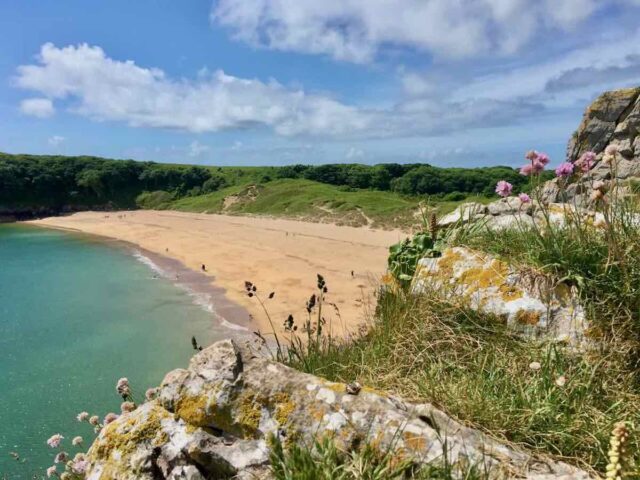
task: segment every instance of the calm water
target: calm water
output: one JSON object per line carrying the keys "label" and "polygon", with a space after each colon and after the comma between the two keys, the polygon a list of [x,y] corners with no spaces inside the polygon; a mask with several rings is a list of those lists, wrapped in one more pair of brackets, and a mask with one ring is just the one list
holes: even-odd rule
{"label": "calm water", "polygon": [[[65,445],[73,453],[70,441],[73,436],[82,435],[87,443],[94,437],[89,425],[77,423],[74,415],[83,410],[102,416],[111,411],[119,411],[119,401],[114,386],[120,376],[128,377],[138,399],[148,387],[157,385],[167,371],[185,365],[192,354],[190,339],[194,334],[204,345],[229,334],[208,312],[194,303],[192,298],[166,278],[156,278],[149,266],[133,259],[129,251],[76,235],[24,226],[0,225],[0,479],[40,478],[44,469],[52,463],[53,454],[44,443],[49,436],[58,432],[66,436]],[[9,453],[17,452],[22,460],[16,461]]]}

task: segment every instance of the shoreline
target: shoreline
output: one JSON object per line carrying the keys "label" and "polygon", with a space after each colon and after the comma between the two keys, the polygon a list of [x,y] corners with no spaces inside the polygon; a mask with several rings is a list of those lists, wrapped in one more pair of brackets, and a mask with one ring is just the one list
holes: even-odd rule
{"label": "shoreline", "polygon": [[112,248],[123,250],[127,256],[131,256],[137,261],[142,263],[160,277],[170,281],[173,285],[182,290],[192,299],[192,303],[199,306],[212,315],[213,319],[222,327],[228,329],[230,333],[246,335],[250,335],[252,325],[250,321],[250,314],[244,307],[230,300],[225,294],[225,290],[216,284],[215,279],[201,273],[188,267],[178,260],[146,249],[134,243],[99,234],[88,233],[76,228],[58,226],[38,225],[23,221],[17,223],[26,226],[67,232],[81,237],[85,240],[107,245]]}
{"label": "shoreline", "polygon": [[[268,319],[255,298],[247,298],[243,282],[250,281],[258,286],[258,293],[265,304],[280,335],[284,319],[291,313],[299,324],[306,319],[306,301],[316,288],[316,274],[324,275],[329,289],[327,301],[336,305],[332,312],[326,312],[326,320],[335,336],[355,332],[375,306],[375,290],[379,279],[385,271],[388,246],[405,237],[405,232],[376,230],[365,227],[349,227],[293,220],[186,213],[182,212],[138,210],[117,212],[82,212],[60,217],[52,217],[20,223],[93,235],[109,240],[120,241],[149,254],[165,265],[185,268],[183,275],[194,275],[197,284],[211,294],[212,308],[223,318],[230,316],[231,322],[251,331],[258,330],[265,334],[272,333]],[[268,298],[270,292],[276,292],[273,299]],[[206,265],[206,271],[201,271],[201,265]]]}

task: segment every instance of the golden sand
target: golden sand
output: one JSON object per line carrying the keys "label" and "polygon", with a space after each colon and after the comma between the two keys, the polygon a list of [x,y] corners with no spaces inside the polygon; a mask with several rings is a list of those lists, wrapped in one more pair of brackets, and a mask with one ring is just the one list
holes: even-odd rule
{"label": "golden sand", "polygon": [[[327,301],[337,304],[339,316],[334,308],[328,307],[323,310],[334,334],[343,334],[348,331],[353,331],[366,319],[366,315],[374,306],[374,292],[378,280],[385,270],[388,246],[405,237],[401,231],[385,231],[279,219],[142,210],[122,212],[85,212],[33,221],[28,223],[50,227],[70,229],[129,242],[149,251],[178,260],[189,268],[200,271],[203,264],[215,285],[225,289],[227,298],[246,308],[252,318],[254,328],[269,332],[270,328],[264,313],[255,298],[250,298],[245,294],[244,281],[250,281],[257,285],[258,293],[266,305],[276,326],[280,328],[290,312],[299,324],[306,318],[305,302],[316,289],[316,274],[324,275],[328,288]],[[270,292],[276,292],[273,299],[267,299]],[[245,323],[243,319],[229,319]]]}

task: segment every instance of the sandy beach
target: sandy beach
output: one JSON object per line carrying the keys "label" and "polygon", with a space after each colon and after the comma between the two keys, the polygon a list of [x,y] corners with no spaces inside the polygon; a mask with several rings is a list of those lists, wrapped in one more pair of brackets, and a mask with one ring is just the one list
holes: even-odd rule
{"label": "sandy beach", "polygon": [[[154,253],[177,260],[189,268],[200,272],[203,264],[214,285],[224,289],[227,298],[245,308],[253,327],[265,333],[271,331],[267,318],[256,299],[247,297],[243,282],[250,281],[257,285],[259,295],[266,305],[276,326],[280,328],[290,312],[299,324],[306,318],[305,302],[316,289],[316,273],[325,276],[328,288],[327,301],[337,304],[339,315],[334,308],[325,308],[325,316],[336,336],[355,330],[366,318],[366,313],[375,306],[373,295],[376,282],[385,271],[388,246],[407,235],[399,231],[385,231],[278,219],[143,210],[122,212],[82,212],[67,216],[46,218],[28,223],[50,227],[69,229],[128,242]],[[247,318],[232,318],[228,320],[246,324]],[[269,292],[275,292],[274,298],[268,300]]]}

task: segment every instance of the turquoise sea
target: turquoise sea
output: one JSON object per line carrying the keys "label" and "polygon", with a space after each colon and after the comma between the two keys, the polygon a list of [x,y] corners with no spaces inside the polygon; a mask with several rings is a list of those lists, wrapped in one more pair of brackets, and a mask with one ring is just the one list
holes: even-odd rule
{"label": "turquoise sea", "polygon": [[22,225],[0,225],[0,479],[41,478],[46,467],[52,464],[54,454],[45,443],[52,434],[62,433],[66,450],[73,454],[79,449],[71,447],[71,439],[77,435],[84,436],[86,449],[94,434],[89,425],[77,422],[75,416],[82,410],[102,416],[111,411],[119,413],[120,400],[115,391],[116,380],[128,376],[137,399],[142,398],[146,388],[157,385],[169,370],[184,366],[193,353],[190,340],[194,334],[201,344],[208,344],[233,332],[221,324],[214,314],[193,301],[198,299],[183,286],[176,285],[170,275],[160,275],[150,259],[126,246],[99,241],[86,236]]}

